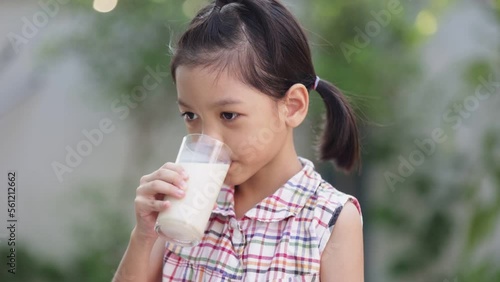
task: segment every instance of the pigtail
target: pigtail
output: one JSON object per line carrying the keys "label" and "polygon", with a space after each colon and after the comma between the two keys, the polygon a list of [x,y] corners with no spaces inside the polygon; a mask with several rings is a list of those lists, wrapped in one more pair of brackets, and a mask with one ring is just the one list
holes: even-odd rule
{"label": "pigtail", "polygon": [[315,90],[320,94],[326,106],[326,119],[323,133],[320,140],[319,149],[320,159],[325,161],[328,160],[334,160],[337,166],[342,169],[349,171],[358,163],[360,153],[358,132],[355,115],[346,98],[338,88],[327,81],[319,80]]}
{"label": "pigtail", "polygon": [[[357,164],[359,157],[359,146],[358,133],[354,114],[343,94],[334,86],[326,81],[320,81],[316,84],[310,49],[306,36],[293,14],[277,0],[213,0],[210,4],[201,9],[179,40],[175,53],[171,61],[171,73],[175,82],[175,71],[179,65],[209,67],[216,71],[227,71],[239,79],[263,93],[277,99],[282,99],[293,84],[301,83],[315,89],[322,97],[326,105],[326,122],[319,146],[319,156],[321,160],[334,160],[339,168],[349,171]],[[314,82],[315,88],[310,84]]]}

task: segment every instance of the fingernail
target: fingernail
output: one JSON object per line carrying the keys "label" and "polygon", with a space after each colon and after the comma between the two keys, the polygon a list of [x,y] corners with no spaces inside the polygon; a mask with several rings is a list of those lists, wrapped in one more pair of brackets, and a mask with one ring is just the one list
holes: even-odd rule
{"label": "fingernail", "polygon": [[181,183],[180,184],[182,189],[187,189],[188,186],[186,181],[181,181]]}
{"label": "fingernail", "polygon": [[181,173],[184,179],[187,179],[188,178],[188,174],[184,171],[181,172]]}
{"label": "fingernail", "polygon": [[176,194],[179,196],[184,196],[185,194],[186,193],[182,190],[178,190],[180,189],[176,190]]}

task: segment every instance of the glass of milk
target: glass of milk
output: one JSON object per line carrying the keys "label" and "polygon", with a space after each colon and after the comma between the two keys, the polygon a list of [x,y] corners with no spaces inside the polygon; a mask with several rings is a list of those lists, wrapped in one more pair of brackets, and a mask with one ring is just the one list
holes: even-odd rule
{"label": "glass of milk", "polygon": [[185,192],[185,196],[181,199],[170,197],[171,206],[166,210],[159,213],[155,227],[156,232],[171,242],[181,246],[195,246],[201,241],[210,216],[228,170],[231,162],[231,150],[226,144],[207,135],[201,134],[189,134],[183,138],[181,146],[177,156],[176,163],[180,164],[189,176],[187,182],[188,186]]}

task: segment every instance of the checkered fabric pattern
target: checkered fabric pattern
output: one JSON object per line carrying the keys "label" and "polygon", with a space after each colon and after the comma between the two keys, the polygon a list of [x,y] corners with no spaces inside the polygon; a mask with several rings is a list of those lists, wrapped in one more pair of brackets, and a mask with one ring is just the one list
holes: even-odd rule
{"label": "checkered fabric pattern", "polygon": [[347,201],[352,201],[361,213],[358,201],[353,197],[337,190],[324,180],[314,169],[312,162],[304,158],[298,157],[304,168],[295,175],[274,193],[263,200],[246,213],[241,219],[236,219],[233,206],[234,202],[233,187],[223,187],[217,201],[217,206],[213,211],[208,225],[201,243],[194,247],[179,247],[167,242],[164,256],[163,281],[319,281],[321,256],[341,209]]}

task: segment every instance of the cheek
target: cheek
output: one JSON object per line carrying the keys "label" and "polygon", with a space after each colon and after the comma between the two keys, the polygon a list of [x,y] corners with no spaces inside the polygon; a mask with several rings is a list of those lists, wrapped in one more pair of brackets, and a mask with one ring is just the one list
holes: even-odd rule
{"label": "cheek", "polygon": [[264,113],[261,115],[249,116],[237,129],[235,128],[230,132],[226,132],[224,139],[234,152],[234,159],[246,163],[250,163],[263,157],[262,154],[268,155],[273,150],[282,145],[284,139],[283,136],[286,135],[286,124],[275,114],[268,114]]}
{"label": "cheek", "polygon": [[185,126],[188,134],[198,134],[202,132],[201,127],[200,125],[199,127],[199,122],[186,122],[184,121]]}
{"label": "cheek", "polygon": [[266,152],[266,155],[272,149],[282,146],[286,129],[286,127],[283,122],[274,117],[270,117],[270,118],[264,121],[258,129],[254,131],[253,135],[252,144],[257,150]]}
{"label": "cheek", "polygon": [[271,149],[282,146],[286,129],[284,123],[276,119],[270,119],[266,121],[263,121],[256,126],[250,127],[245,132],[241,132],[233,144],[235,144],[234,149],[235,153],[238,157],[248,161],[250,161],[263,153],[268,154]]}
{"label": "cheek", "polygon": [[233,162],[229,169],[226,177],[224,181],[224,183],[230,186],[234,185],[238,185],[244,182],[245,181],[251,176],[250,167],[246,165],[244,165],[240,162]]}

